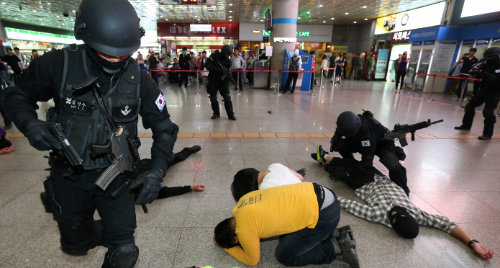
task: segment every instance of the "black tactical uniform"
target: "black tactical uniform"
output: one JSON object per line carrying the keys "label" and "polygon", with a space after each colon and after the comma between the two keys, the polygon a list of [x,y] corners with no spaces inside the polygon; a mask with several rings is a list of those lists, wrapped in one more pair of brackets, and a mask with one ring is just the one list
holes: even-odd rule
{"label": "black tactical uniform", "polygon": [[[189,53],[187,53],[187,48],[183,48],[183,52],[182,53],[179,57],[179,64],[181,68],[181,70],[190,70],[190,65],[191,57]],[[186,87],[187,87],[190,73],[186,72],[181,72],[180,76],[181,78],[181,80],[179,82],[179,86],[183,85],[182,84]]]}
{"label": "black tactical uniform", "polygon": [[494,47],[487,49],[484,53],[483,63],[474,70],[470,71],[477,73],[476,77],[481,78],[479,92],[475,93],[465,108],[465,113],[462,121],[462,125],[454,128],[460,130],[470,130],[472,125],[475,113],[475,108],[485,103],[485,106],[483,110],[484,122],[483,135],[478,138],[482,140],[488,140],[492,137],[496,120],[495,110],[500,100],[500,61],[499,57],[500,53],[500,48]]}
{"label": "black tactical uniform", "polygon": [[[144,204],[153,201],[158,194],[164,172],[174,157],[172,151],[179,128],[169,118],[164,98],[154,82],[129,56],[138,49],[143,31],[139,26],[139,20],[132,5],[127,0],[82,0],[75,22],[75,37],[84,41],[86,45],[70,47],[48,53],[33,62],[16,80],[16,86],[7,91],[7,113],[36,149],[43,151],[59,147],[56,140],[50,133],[46,122],[37,119],[36,102],[54,99],[55,107],[47,113],[47,121],[60,123],[69,140],[83,160],[83,171],[78,172],[68,166],[63,158],[52,155],[50,161],[52,167],[50,177],[45,183],[47,196],[52,202],[52,206],[61,236],[61,249],[68,254],[77,255],[84,254],[91,248],[101,244],[109,248],[102,267],[133,267],[138,257],[138,249],[134,243],[134,231],[136,227],[135,203]],[[140,145],[137,135],[138,115],[142,115],[143,127],[152,129],[154,142],[151,151],[153,168],[137,176],[130,189],[143,186],[136,201],[132,192],[127,189],[113,198],[110,194],[124,184],[127,179],[122,173],[105,192],[94,186],[95,181],[110,164],[109,156],[104,155],[93,158],[89,155],[90,146],[105,144],[112,130],[106,123],[105,117],[111,118],[114,123],[128,131],[130,144]],[[100,93],[108,109],[107,117],[97,101],[96,92]],[[84,86],[93,77],[97,77],[99,87],[95,92],[92,86]],[[111,62],[98,55],[97,51],[106,55],[121,59],[117,62]],[[102,220],[94,221],[93,216],[96,208]],[[108,14],[110,8],[118,12]]]}
{"label": "black tactical uniform", "polygon": [[220,113],[219,104],[217,98],[217,91],[223,97],[225,109],[229,119],[236,120],[234,114],[228,85],[232,75],[226,71],[231,68],[231,62],[228,57],[232,54],[232,49],[226,44],[219,53],[218,50],[209,57],[206,63],[206,67],[209,71],[207,88],[213,112],[212,120],[220,117]]}
{"label": "black tactical uniform", "polygon": [[[352,135],[342,135],[342,131],[339,130],[339,119],[337,122],[337,128],[331,140],[331,147],[330,151],[336,151],[340,153],[344,159],[353,159],[353,153],[358,152],[362,155],[361,166],[368,169],[372,167],[375,154],[379,157],[381,162],[389,171],[389,175],[390,179],[399,185],[408,195],[410,191],[407,185],[406,169],[400,164],[399,160],[404,157],[400,154],[396,154],[396,147],[393,141],[388,141],[383,139],[384,133],[389,130],[374,118],[372,112],[365,112],[361,115],[358,114],[359,120],[358,130],[352,132]],[[346,113],[353,113],[351,112],[345,112],[340,115]]]}

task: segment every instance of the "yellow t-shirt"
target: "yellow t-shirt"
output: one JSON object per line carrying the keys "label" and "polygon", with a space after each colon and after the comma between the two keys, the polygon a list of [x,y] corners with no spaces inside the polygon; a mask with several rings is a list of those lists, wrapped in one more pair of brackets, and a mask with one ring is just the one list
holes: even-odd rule
{"label": "yellow t-shirt", "polygon": [[314,228],[317,223],[319,215],[319,210],[316,193],[315,195],[313,184],[308,182],[276,187],[251,192],[241,197],[237,205],[233,210],[233,215],[236,220],[236,231],[241,247],[237,246],[229,249],[225,249],[228,253],[239,261],[247,265],[253,266],[257,265],[260,259],[260,239],[291,233],[306,228]]}

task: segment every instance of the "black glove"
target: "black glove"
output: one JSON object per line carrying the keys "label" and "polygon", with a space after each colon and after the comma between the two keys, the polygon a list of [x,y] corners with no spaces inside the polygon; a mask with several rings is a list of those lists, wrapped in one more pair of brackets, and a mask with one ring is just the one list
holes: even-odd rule
{"label": "black glove", "polygon": [[156,199],[159,193],[161,187],[161,183],[163,179],[163,173],[157,169],[153,169],[140,174],[137,178],[130,186],[130,190],[138,189],[142,186],[139,194],[136,199],[136,204],[140,205],[150,203]]}
{"label": "black glove", "polygon": [[50,132],[48,128],[48,124],[46,122],[36,119],[30,119],[22,124],[22,129],[24,134],[28,139],[31,145],[38,150],[43,151],[52,149],[56,149],[60,150],[61,146],[57,140]]}

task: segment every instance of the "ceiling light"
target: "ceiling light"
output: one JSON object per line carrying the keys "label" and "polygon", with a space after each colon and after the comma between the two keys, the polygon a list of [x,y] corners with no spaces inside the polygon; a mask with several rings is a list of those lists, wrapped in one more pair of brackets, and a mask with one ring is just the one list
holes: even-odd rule
{"label": "ceiling light", "polygon": [[364,21],[365,19],[365,21],[369,19],[365,18]]}
{"label": "ceiling light", "polygon": [[73,13],[76,13],[76,10],[72,10]]}
{"label": "ceiling light", "polygon": [[308,14],[310,14],[310,11],[305,12]]}
{"label": "ceiling light", "polygon": [[298,17],[298,19],[301,19],[301,17]]}
{"label": "ceiling light", "polygon": [[166,18],[165,20],[168,21],[170,19]]}
{"label": "ceiling light", "polygon": [[321,5],[320,3],[319,7],[323,7],[322,3]]}
{"label": "ceiling light", "polygon": [[331,20],[334,20],[336,18],[332,17]]}
{"label": "ceiling light", "polygon": [[366,4],[365,6],[362,6],[362,8],[367,8]]}
{"label": "ceiling light", "polygon": [[50,1],[49,3],[46,4],[51,5]]}
{"label": "ceiling light", "polygon": [[386,16],[386,14],[381,15],[384,16]]}
{"label": "ceiling light", "polygon": [[233,6],[233,4],[231,3],[229,3],[229,6]]}
{"label": "ceiling light", "polygon": [[232,21],[232,19],[229,19],[229,21]]}
{"label": "ceiling light", "polygon": [[232,13],[232,10],[230,10],[229,13]]}
{"label": "ceiling light", "polygon": [[323,21],[323,23],[326,23],[326,21]]}
{"label": "ceiling light", "polygon": [[343,14],[347,15],[350,13],[346,12]]}
{"label": "ceiling light", "polygon": [[356,21],[352,22],[356,24],[358,22]]}
{"label": "ceiling light", "polygon": [[265,21],[261,19],[260,22],[261,22]]}

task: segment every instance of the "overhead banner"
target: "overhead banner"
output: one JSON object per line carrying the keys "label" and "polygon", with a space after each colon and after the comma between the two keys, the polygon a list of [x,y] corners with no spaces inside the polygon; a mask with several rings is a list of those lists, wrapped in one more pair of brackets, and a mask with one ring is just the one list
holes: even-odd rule
{"label": "overhead banner", "polygon": [[394,32],[403,31],[440,25],[445,9],[446,5],[444,1],[439,3],[416,9],[383,17],[377,18],[375,30],[375,35],[385,34]]}
{"label": "overhead banner", "polygon": [[55,34],[44,32],[34,31],[5,27],[7,38],[10,39],[25,40],[43,42],[52,43],[65,44],[82,43],[81,41],[77,41],[74,36],[68,35]]}
{"label": "overhead banner", "polygon": [[[239,34],[238,27],[238,23],[211,23],[211,29],[204,29],[206,30],[210,30],[206,32],[202,31],[198,31],[200,29],[196,29],[197,31],[191,31],[191,24],[187,23],[158,23],[157,26],[158,36],[163,37],[175,37],[180,36],[187,37],[191,36],[206,37],[218,37],[233,38],[237,39]],[[207,27],[206,25],[201,27]]]}

